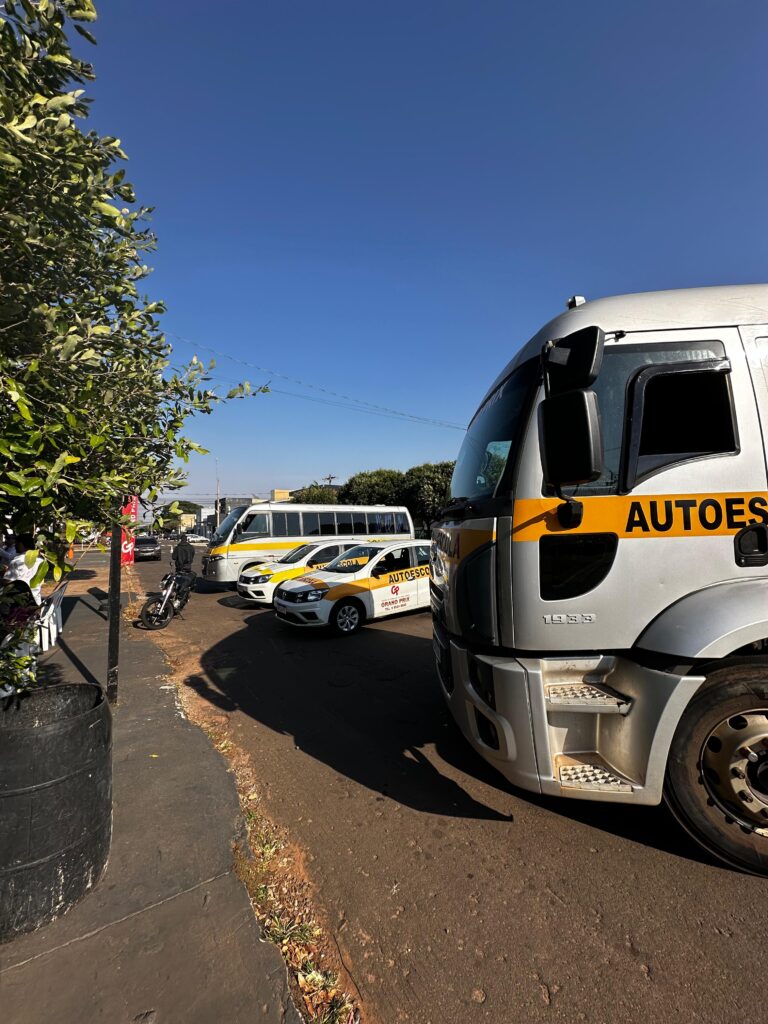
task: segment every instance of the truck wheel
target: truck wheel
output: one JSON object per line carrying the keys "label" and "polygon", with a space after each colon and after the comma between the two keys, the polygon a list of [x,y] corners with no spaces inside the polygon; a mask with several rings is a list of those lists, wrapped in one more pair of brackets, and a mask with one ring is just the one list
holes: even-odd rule
{"label": "truck wheel", "polygon": [[351,635],[359,630],[364,620],[364,610],[361,604],[353,599],[341,599],[334,608],[330,620],[332,627],[336,633],[346,636]]}
{"label": "truck wheel", "polygon": [[710,852],[733,867],[755,874],[768,876],[768,664],[753,663],[734,665],[713,671],[682,716],[671,745],[665,785],[665,799],[676,818],[697,841]]}

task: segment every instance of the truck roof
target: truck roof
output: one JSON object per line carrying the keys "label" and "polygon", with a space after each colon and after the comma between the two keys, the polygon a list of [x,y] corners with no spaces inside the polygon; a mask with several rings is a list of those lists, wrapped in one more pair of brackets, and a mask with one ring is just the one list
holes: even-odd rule
{"label": "truck roof", "polygon": [[606,332],[621,331],[631,332],[693,328],[710,328],[749,324],[768,324],[768,284],[753,284],[680,289],[634,293],[595,299],[563,312],[544,325],[517,353],[498,376],[488,394],[520,363],[538,354],[546,341],[563,337],[583,327],[597,325]]}

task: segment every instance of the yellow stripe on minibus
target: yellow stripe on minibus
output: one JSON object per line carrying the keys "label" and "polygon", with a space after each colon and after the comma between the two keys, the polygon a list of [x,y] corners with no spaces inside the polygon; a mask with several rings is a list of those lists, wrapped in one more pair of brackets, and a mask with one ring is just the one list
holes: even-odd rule
{"label": "yellow stripe on minibus", "polygon": [[577,528],[563,528],[557,520],[556,509],[562,502],[559,498],[519,499],[515,502],[512,537],[513,541],[535,541],[546,535],[555,534],[613,533],[622,538],[647,538],[733,535],[747,525],[768,523],[768,492],[724,492],[726,493],[628,496],[598,496],[579,498],[583,505],[583,520]]}

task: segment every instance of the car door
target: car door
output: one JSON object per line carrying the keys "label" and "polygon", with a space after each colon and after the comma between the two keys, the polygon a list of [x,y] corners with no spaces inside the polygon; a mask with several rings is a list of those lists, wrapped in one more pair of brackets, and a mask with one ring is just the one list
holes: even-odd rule
{"label": "car door", "polygon": [[417,606],[423,608],[430,607],[430,544],[428,540],[413,547],[415,568],[417,577]]}
{"label": "car door", "polygon": [[390,614],[418,607],[418,580],[413,562],[413,548],[409,546],[391,548],[383,554],[371,568],[370,579],[371,598],[375,616]]}

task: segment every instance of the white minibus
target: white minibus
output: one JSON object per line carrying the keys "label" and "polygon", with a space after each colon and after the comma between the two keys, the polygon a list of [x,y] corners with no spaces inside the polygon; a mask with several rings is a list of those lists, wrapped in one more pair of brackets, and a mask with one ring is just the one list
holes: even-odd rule
{"label": "white minibus", "polygon": [[254,565],[275,560],[299,545],[321,539],[336,537],[360,541],[391,541],[413,539],[414,531],[411,517],[406,507],[347,505],[315,505],[265,502],[234,508],[213,534],[203,560],[203,579],[220,583],[236,583],[241,572]]}

